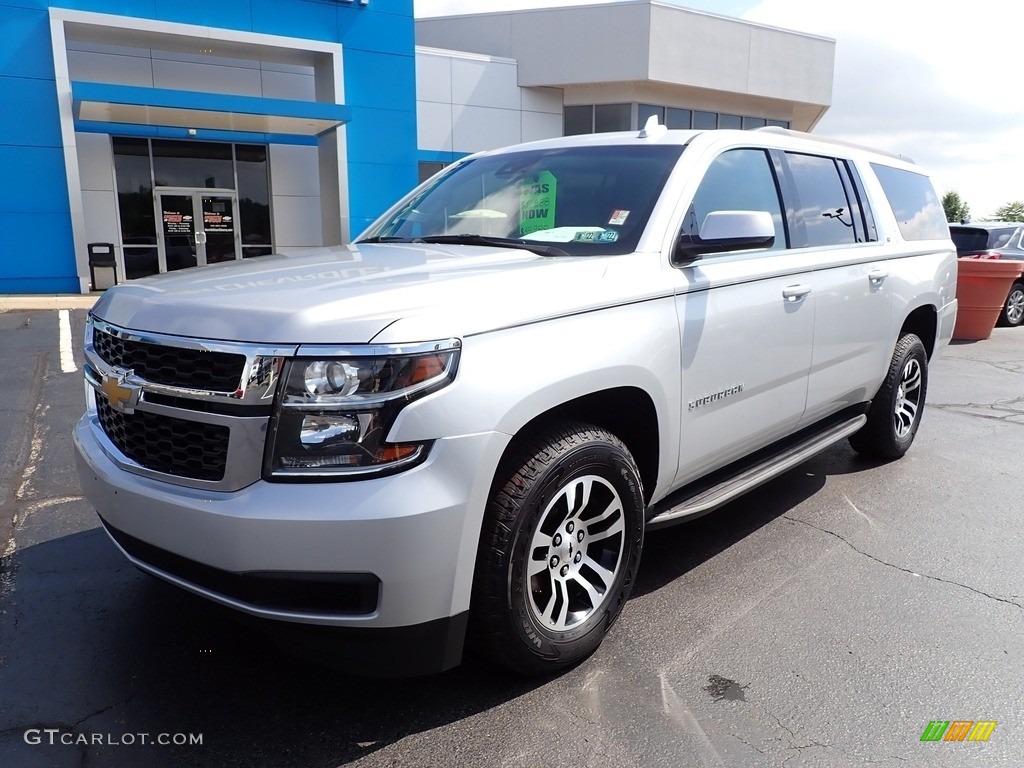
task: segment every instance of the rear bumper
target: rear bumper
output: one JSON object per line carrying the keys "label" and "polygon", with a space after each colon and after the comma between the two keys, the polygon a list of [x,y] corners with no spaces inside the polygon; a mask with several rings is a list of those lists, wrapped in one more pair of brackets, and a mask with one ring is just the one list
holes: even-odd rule
{"label": "rear bumper", "polygon": [[955,324],[958,304],[955,298],[938,310],[936,347],[933,354],[939,354],[951,341]]}

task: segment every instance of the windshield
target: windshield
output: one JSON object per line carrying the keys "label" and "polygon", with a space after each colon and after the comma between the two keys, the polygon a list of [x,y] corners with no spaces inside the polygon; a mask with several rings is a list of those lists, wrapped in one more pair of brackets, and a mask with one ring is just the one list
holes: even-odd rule
{"label": "windshield", "polygon": [[545,252],[582,255],[630,253],[634,250],[664,184],[684,148],[680,146],[639,144],[574,147],[514,152],[476,158],[457,164],[408,196],[395,209],[368,229],[360,240],[417,241],[483,242],[483,237],[494,244],[517,247],[558,245]]}

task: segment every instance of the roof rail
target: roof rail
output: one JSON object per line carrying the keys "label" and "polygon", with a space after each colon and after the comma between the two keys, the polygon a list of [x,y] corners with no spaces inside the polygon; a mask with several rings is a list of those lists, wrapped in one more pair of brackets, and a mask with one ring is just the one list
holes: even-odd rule
{"label": "roof rail", "polygon": [[908,156],[838,139],[775,126],[764,126],[753,130],[774,134],[790,136],[796,138],[811,138],[817,141],[865,151],[886,156],[909,163],[916,164],[914,160]]}

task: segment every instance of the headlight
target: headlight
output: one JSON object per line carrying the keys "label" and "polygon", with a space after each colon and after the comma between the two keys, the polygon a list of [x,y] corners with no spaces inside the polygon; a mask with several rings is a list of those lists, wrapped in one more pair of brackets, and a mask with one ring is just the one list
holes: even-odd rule
{"label": "headlight", "polygon": [[331,355],[295,357],[286,363],[270,429],[265,456],[264,476],[268,479],[335,477],[341,479],[391,472],[414,465],[426,458],[428,443],[386,443],[386,437],[400,410],[413,400],[444,387],[454,379],[460,349],[457,339],[407,347],[376,346],[334,351]]}

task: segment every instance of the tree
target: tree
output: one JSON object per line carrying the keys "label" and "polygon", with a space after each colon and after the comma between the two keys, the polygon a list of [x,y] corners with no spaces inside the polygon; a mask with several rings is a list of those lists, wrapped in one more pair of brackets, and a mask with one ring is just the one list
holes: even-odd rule
{"label": "tree", "polygon": [[942,203],[947,222],[952,223],[960,223],[970,220],[970,212],[969,207],[966,202],[962,200],[956,191],[950,191],[943,196]]}
{"label": "tree", "polygon": [[1001,221],[1007,221],[1024,222],[1024,201],[1019,200],[1007,203],[997,209],[993,215],[994,220]]}

